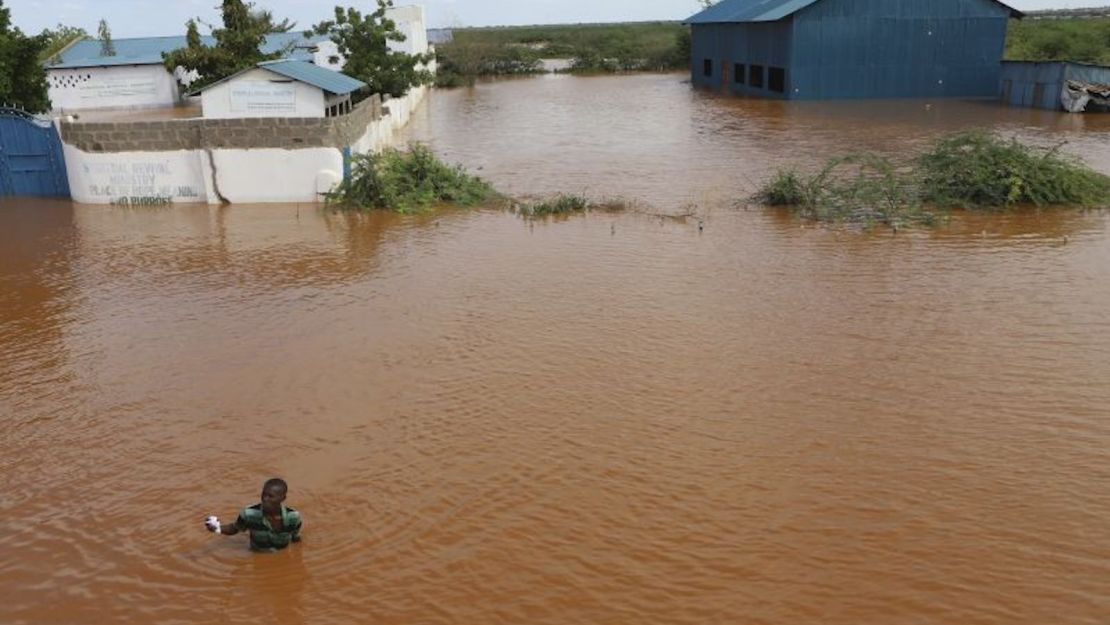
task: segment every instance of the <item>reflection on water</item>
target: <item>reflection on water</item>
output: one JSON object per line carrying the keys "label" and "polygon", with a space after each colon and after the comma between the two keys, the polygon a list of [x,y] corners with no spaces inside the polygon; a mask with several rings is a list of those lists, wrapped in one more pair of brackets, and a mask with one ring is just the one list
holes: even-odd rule
{"label": "reflection on water", "polygon": [[[643,197],[648,210],[530,223],[499,211],[446,211],[422,217],[329,215],[309,206],[126,208],[21,200],[0,201],[0,471],[2,623],[240,623],[255,617],[281,623],[962,623],[1098,623],[1110,612],[1110,422],[1110,220],[1104,212],[1038,212],[957,218],[935,230],[890,235],[804,227],[781,213],[733,208],[730,198],[789,151],[813,159],[858,143],[884,145],[881,139],[846,129],[848,108],[785,114],[783,104],[728,100],[690,91],[669,76],[613,79],[541,78],[436,94],[411,134],[435,133],[436,148],[519,193],[541,193],[579,179],[591,192]],[[212,537],[201,528],[204,515],[233,515],[273,473],[290,479],[290,502],[306,515],[305,541],[280,554],[251,554],[243,537]],[[1047,138],[1059,118],[953,103],[1033,139]],[[522,95],[566,88],[579,80],[575,97],[555,97],[563,126],[530,127]],[[873,114],[878,135],[926,139],[919,113]],[[666,119],[670,127],[637,138],[615,121],[615,109],[627,108],[631,125]],[[1104,129],[1066,130],[1070,149],[1093,145]],[[766,145],[738,128],[775,126],[783,145]],[[704,223],[657,216],[693,201]],[[824,129],[830,145],[803,143],[798,124]],[[756,122],[738,122],[732,112],[775,109]],[[598,133],[608,124],[611,142],[634,141],[622,157]]]}
{"label": "reflection on water", "polygon": [[163,107],[153,108],[125,109],[90,109],[82,110],[74,114],[75,119],[84,122],[108,122],[157,121],[192,118],[198,118],[203,116],[203,111],[198,98],[186,104],[167,108]]}

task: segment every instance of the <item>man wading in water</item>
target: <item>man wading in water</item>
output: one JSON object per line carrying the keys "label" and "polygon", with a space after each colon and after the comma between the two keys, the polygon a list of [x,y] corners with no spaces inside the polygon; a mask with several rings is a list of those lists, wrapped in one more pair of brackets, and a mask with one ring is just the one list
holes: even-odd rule
{"label": "man wading in water", "polygon": [[279,478],[272,478],[265,482],[262,492],[260,503],[244,507],[235,522],[231,524],[220,524],[217,517],[209,516],[204,524],[210,532],[227,535],[234,535],[244,530],[249,530],[251,550],[273,551],[287,547],[292,542],[300,542],[299,534],[302,524],[300,513],[294,509],[284,505],[288,489],[286,482]]}

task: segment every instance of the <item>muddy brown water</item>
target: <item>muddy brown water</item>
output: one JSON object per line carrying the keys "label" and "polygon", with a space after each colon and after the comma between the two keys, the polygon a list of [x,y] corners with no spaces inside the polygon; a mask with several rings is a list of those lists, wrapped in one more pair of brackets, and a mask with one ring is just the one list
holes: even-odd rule
{"label": "muddy brown water", "polygon": [[[28,200],[0,201],[0,589],[0,623],[679,623],[1104,624],[1110,611],[1110,224],[1106,213],[1065,211],[957,218],[938,229],[897,234],[805,227],[783,215],[731,205],[751,181],[796,155],[814,163],[847,145],[903,150],[951,128],[986,125],[1036,141],[1057,141],[1110,172],[1110,125],[1100,119],[993,108],[982,103],[852,103],[797,105],[725,99],[694,91],[673,75],[585,79],[549,77],[434,94],[407,132],[515,193],[540,195],[566,189],[638,199],[635,211],[529,223],[497,210],[447,211],[416,217],[327,215],[310,206],[123,208]],[[208,513],[230,519],[272,473],[286,476],[305,519],[305,542],[275,556],[248,553],[243,537],[213,537],[201,528]]]}

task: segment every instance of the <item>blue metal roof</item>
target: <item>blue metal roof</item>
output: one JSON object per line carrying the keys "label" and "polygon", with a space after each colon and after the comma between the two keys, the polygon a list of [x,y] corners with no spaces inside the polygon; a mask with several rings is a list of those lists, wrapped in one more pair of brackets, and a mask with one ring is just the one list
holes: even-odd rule
{"label": "blue metal roof", "polygon": [[[258,63],[256,67],[317,87],[325,91],[338,95],[346,94],[367,87],[367,84],[344,74],[303,61],[286,59]],[[248,68],[210,84],[187,95],[194,96],[215,86],[232,80],[245,73],[256,68]]]}
{"label": "blue metal roof", "polygon": [[308,62],[293,60],[279,60],[259,63],[258,67],[281,75],[302,82],[315,86],[333,94],[342,95],[367,87],[366,83],[339,72],[315,65]]}
{"label": "blue metal roof", "polygon": [[[116,55],[101,56],[101,43],[98,39],[86,38],[71,45],[59,54],[61,62],[48,64],[47,69],[58,69],[129,65],[149,65],[162,64],[162,54],[187,46],[185,36],[113,39]],[[287,49],[286,58],[312,60],[312,49],[318,43],[329,38],[325,35],[316,35],[306,38],[302,32],[274,33],[267,36],[259,50],[265,54],[280,52]],[[202,45],[215,46],[217,41],[212,36],[202,36]]]}
{"label": "blue metal roof", "polygon": [[[821,0],[722,0],[716,4],[688,18],[684,23],[689,24],[731,23],[778,21]],[[1007,9],[1013,17],[1024,17],[1023,13],[997,0],[991,0]]]}

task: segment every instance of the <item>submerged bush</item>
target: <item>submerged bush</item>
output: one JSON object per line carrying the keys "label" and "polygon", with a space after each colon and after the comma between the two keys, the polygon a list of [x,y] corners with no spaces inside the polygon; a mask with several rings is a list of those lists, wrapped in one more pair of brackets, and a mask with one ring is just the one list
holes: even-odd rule
{"label": "submerged bush", "polygon": [[405,213],[422,211],[438,202],[472,207],[497,195],[488,183],[465,172],[461,166],[451,166],[441,162],[427,146],[417,145],[408,150],[387,150],[379,154],[356,155],[352,158],[350,175],[327,196],[327,203],[350,209],[387,209]]}
{"label": "submerged bush", "polygon": [[1110,204],[1110,178],[1093,171],[1077,160],[1059,155],[1056,150],[1038,150],[982,132],[956,134],[938,140],[927,152],[901,167],[885,158],[873,155],[859,155],[831,159],[818,174],[808,176],[789,169],[780,171],[758,191],[755,200],[768,205],[790,206],[798,216],[819,221],[843,221],[868,224],[877,222],[896,226],[934,222],[947,208],[990,209],[1020,204],[1093,206]]}
{"label": "submerged bush", "polygon": [[756,197],[763,203],[774,206],[803,205],[807,199],[807,185],[799,173],[792,169],[777,171],[772,180],[763,186]]}
{"label": "submerged bush", "polygon": [[561,194],[550,199],[530,204],[517,204],[516,212],[525,217],[539,217],[551,215],[560,215],[590,211],[613,212],[623,211],[628,207],[628,203],[619,199],[608,199],[597,202],[592,202],[581,196],[570,194]]}
{"label": "submerged bush", "polygon": [[568,194],[561,194],[552,199],[547,200],[532,204],[523,204],[518,207],[518,212],[522,215],[532,217],[538,216],[562,214],[586,211],[589,207],[589,202],[584,197]]}
{"label": "submerged bush", "polygon": [[899,226],[932,221],[934,216],[923,210],[915,194],[912,178],[900,172],[890,160],[873,155],[853,155],[830,160],[820,172],[810,177],[791,171],[780,171],[760,192],[759,198],[766,204],[792,206],[801,217],[821,221],[839,221],[872,224],[877,223]]}
{"label": "submerged bush", "polygon": [[1017,204],[1093,206],[1110,202],[1110,178],[1093,171],[1079,160],[1059,154],[1058,149],[1040,150],[1022,144],[1014,140],[1006,141],[985,132],[958,133],[937,141],[929,151],[919,157],[916,163],[921,175],[923,200],[940,205],[970,208],[996,208]]}
{"label": "submerged bush", "polygon": [[518,45],[500,45],[490,42],[474,41],[461,37],[457,40],[437,47],[438,68],[435,86],[444,87],[470,86],[474,84],[478,76],[497,76],[534,74],[543,72],[542,64],[537,51],[527,47]]}

